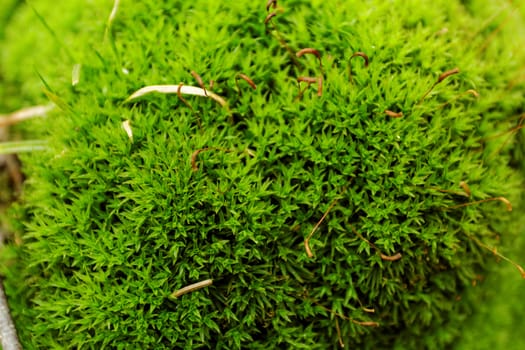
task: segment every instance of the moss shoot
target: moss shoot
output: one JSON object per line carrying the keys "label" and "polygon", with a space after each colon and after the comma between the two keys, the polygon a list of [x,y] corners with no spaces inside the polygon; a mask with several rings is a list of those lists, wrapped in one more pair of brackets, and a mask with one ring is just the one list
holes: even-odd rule
{"label": "moss shoot", "polygon": [[459,337],[465,320],[479,300],[476,286],[495,260],[509,258],[518,284],[522,267],[495,248],[522,231],[516,213],[523,213],[525,50],[524,10],[487,1],[267,1],[150,1],[124,2],[106,0],[54,2],[40,0],[20,5],[8,21],[2,46],[3,80],[19,87],[19,96],[33,103],[53,102],[57,107],[47,119],[32,124],[47,142],[47,150],[29,154],[22,158],[27,179],[22,200],[12,211],[14,235],[2,251],[1,270],[20,337],[26,348],[128,348],[307,349],[352,348],[443,349]]}

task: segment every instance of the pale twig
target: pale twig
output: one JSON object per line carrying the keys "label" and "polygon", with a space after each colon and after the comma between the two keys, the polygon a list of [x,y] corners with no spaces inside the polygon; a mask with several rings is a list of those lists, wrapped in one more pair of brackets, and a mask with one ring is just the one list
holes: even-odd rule
{"label": "pale twig", "polygon": [[125,100],[124,103],[127,103],[133,100],[148,94],[155,92],[165,94],[182,94],[193,95],[197,96],[208,97],[216,101],[223,107],[227,108],[228,104],[223,98],[216,94],[208,90],[205,90],[199,87],[192,86],[188,85],[150,85],[142,88],[136,91]]}
{"label": "pale twig", "polygon": [[177,298],[183,295],[209,286],[213,284],[213,280],[212,279],[208,279],[203,281],[189,285],[178,290],[172,293],[171,296],[173,298]]}
{"label": "pale twig", "polygon": [[19,110],[9,114],[5,115],[0,115],[0,127],[4,127],[6,126],[15,124],[25,120],[33,118],[46,116],[48,112],[52,110],[56,106],[53,104],[46,105],[42,105],[25,108]]}

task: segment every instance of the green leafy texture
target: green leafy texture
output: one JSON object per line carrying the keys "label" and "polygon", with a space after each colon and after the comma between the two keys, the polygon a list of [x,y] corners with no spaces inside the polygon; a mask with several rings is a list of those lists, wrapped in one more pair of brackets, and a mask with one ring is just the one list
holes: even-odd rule
{"label": "green leafy texture", "polygon": [[[515,126],[523,109],[523,82],[518,80],[525,64],[525,53],[517,36],[523,38],[522,12],[483,1],[463,4],[454,1],[330,2],[287,1],[272,22],[293,51],[312,46],[322,53],[324,88],[320,98],[313,87],[298,98],[297,76],[320,76],[319,64],[313,56],[302,56],[298,68],[273,31],[266,32],[263,22],[267,14],[263,3],[246,1],[232,3],[199,0],[192,2],[122,2],[107,41],[101,41],[112,3],[107,1],[57,3],[38,1],[31,3],[55,34],[35,32],[7,47],[6,71],[24,81],[23,92],[34,97],[41,85],[28,67],[34,66],[65,107],[47,126],[50,151],[23,158],[29,178],[24,200],[15,214],[23,233],[21,245],[11,244],[2,268],[20,335],[26,348],[80,347],[85,348],[291,348],[322,349],[338,347],[335,317],[339,320],[343,341],[349,348],[443,348],[459,336],[463,322],[478,300],[471,282],[488,269],[494,257],[471,240],[471,236],[491,246],[519,231],[518,221],[498,201],[447,210],[448,206],[504,195],[520,213],[523,178],[515,137],[491,137]],[[206,98],[185,97],[193,111],[174,95],[151,94],[132,104],[121,103],[133,92],[147,85],[193,83],[192,69],[216,86],[211,90],[228,100],[231,113]],[[30,8],[23,9],[7,30],[8,39],[39,20]],[[308,259],[302,242],[335,199],[337,203],[310,242],[314,257]],[[213,285],[173,300],[167,298],[173,291],[211,277]],[[421,98],[443,72],[459,66],[461,73],[445,79],[419,104]],[[348,61],[355,51],[365,52],[371,59],[367,69],[358,58],[352,59],[352,83],[348,76]],[[257,84],[257,91],[240,81],[242,95],[237,92],[234,76],[242,71]],[[353,228],[386,255],[403,254],[399,261],[387,261],[353,232]],[[470,199],[435,189],[460,191],[459,182],[465,180],[473,191]],[[81,62],[80,84],[71,87],[71,67]],[[133,142],[121,127],[123,120],[131,120]],[[207,147],[197,158],[198,171],[192,171],[191,154]],[[479,92],[481,98],[456,97],[471,88]],[[363,326],[349,320],[379,322],[380,328]],[[39,44],[40,59],[23,54]],[[403,118],[389,118],[384,110],[403,111]]]}

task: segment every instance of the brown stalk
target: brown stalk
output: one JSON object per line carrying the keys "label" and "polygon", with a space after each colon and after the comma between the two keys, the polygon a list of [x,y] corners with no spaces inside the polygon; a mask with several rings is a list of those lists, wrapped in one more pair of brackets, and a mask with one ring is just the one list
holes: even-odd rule
{"label": "brown stalk", "polygon": [[313,48],[305,48],[296,52],[296,57],[299,58],[306,54],[310,54],[316,56],[319,62],[319,67],[320,65],[321,72],[323,72],[323,68],[322,64],[321,55],[319,51]]}
{"label": "brown stalk", "polygon": [[523,114],[522,114],[518,122],[518,125],[510,130],[503,133],[501,133],[494,137],[489,138],[493,139],[506,134],[509,134],[509,136],[489,157],[489,159],[493,157],[494,155],[498,154],[509,141],[510,140],[510,136],[517,133],[520,129],[524,128],[525,124],[524,126],[523,124],[525,120],[525,113]]}
{"label": "brown stalk", "polygon": [[385,112],[389,117],[396,118],[400,118],[404,115],[403,114],[402,112],[394,112],[389,110],[385,110]]}
{"label": "brown stalk", "polygon": [[360,57],[364,59],[365,64],[365,68],[367,68],[369,64],[369,58],[365,53],[361,52],[356,52],[350,57],[348,66],[349,76],[349,81],[351,82],[353,81],[352,77],[351,62],[354,57]]}
{"label": "brown stalk", "polygon": [[470,94],[476,98],[479,98],[480,95],[479,94],[476,90],[470,89],[466,91],[460,94],[459,94],[453,98],[439,106],[440,109],[464,96],[468,94]]}
{"label": "brown stalk", "polygon": [[468,198],[469,197],[471,196],[471,191],[468,185],[465,181],[461,181],[459,184],[460,186],[464,191]]}
{"label": "brown stalk", "polygon": [[208,151],[215,151],[217,150],[226,152],[230,152],[231,150],[226,149],[217,147],[206,147],[204,148],[198,149],[193,152],[190,157],[191,167],[194,172],[198,171],[200,169],[197,165],[197,158],[200,153]]}
{"label": "brown stalk", "polygon": [[272,12],[270,13],[266,16],[266,17],[264,21],[265,26],[266,25],[268,31],[268,24],[272,18],[276,16],[277,14],[276,12]]}
{"label": "brown stalk", "polygon": [[471,195],[471,191],[468,185],[465,181],[461,181],[459,184],[459,185],[464,191],[465,192],[460,192],[453,190],[447,190],[439,188],[433,187],[427,187],[430,189],[435,190],[439,192],[445,193],[449,193],[460,196],[466,197],[470,197]]}
{"label": "brown stalk", "polygon": [[253,80],[251,79],[246,75],[242,73],[237,73],[235,76],[235,82],[238,92],[239,95],[242,95],[238,82],[239,78],[245,80],[255,91],[257,88],[257,87]]}
{"label": "brown stalk", "polygon": [[475,237],[470,235],[467,235],[468,237],[481,247],[490,251],[495,255],[504,260],[510,263],[517,268],[521,275],[521,277],[525,279],[525,271],[522,266],[510,259],[506,257],[497,251],[497,248],[488,246]]}
{"label": "brown stalk", "polygon": [[381,325],[377,322],[371,321],[358,321],[356,320],[341,314],[315,301],[310,299],[314,304],[318,306],[327,311],[333,315],[338,317],[344,320],[349,321],[353,323],[361,326],[374,327],[378,327]]}
{"label": "brown stalk", "polygon": [[402,258],[402,254],[401,253],[397,253],[391,256],[382,253],[378,247],[363,236],[358,232],[356,230],[353,226],[354,225],[350,225],[351,229],[352,229],[353,233],[375,250],[380,256],[382,260],[391,261],[396,261]]}
{"label": "brown stalk", "polygon": [[275,12],[270,12],[266,17],[264,21],[265,26],[266,28],[266,32],[270,32],[269,25],[270,24],[277,39],[281,45],[281,46],[285,48],[290,55],[292,61],[296,66],[300,66],[299,62],[298,61],[295,56],[294,51],[291,49],[282,36],[274,23],[273,24],[272,18],[276,16],[278,14]]}
{"label": "brown stalk", "polygon": [[431,93],[434,88],[448,77],[460,73],[459,68],[455,68],[445,72],[440,75],[435,83],[431,86],[429,90],[425,92],[425,93],[420,100],[419,99],[418,105],[422,103],[425,98]]}
{"label": "brown stalk", "polygon": [[[299,84],[299,93],[298,98],[302,97],[303,94],[310,85],[316,83],[318,86],[317,92],[318,96],[322,96],[322,87],[323,81],[322,77],[307,77],[301,76],[297,78],[297,80]],[[300,83],[303,82],[307,83],[307,87],[303,90],[300,89]]]}
{"label": "brown stalk", "polygon": [[338,201],[338,199],[335,199],[317,223],[304,241],[304,244],[306,252],[308,257],[311,258],[313,257],[313,254],[309,246],[309,242],[313,235],[317,230],[326,217],[336,204]]}
{"label": "brown stalk", "polygon": [[272,5],[275,10],[277,7],[277,0],[268,0],[266,6],[266,11],[269,11],[270,7],[272,7]]}
{"label": "brown stalk", "polygon": [[204,92],[207,97],[207,89],[206,91],[205,85],[202,79],[199,74],[192,70],[191,72],[190,72],[192,76],[196,79],[199,85],[204,91]]}
{"label": "brown stalk", "polygon": [[194,111],[192,107],[184,97],[182,96],[181,89],[184,84],[182,83],[180,83],[178,87],[177,94],[178,98],[188,107],[190,108],[193,113]]}
{"label": "brown stalk", "polygon": [[338,338],[338,341],[341,348],[344,348],[345,346],[345,345],[342,338],[341,331],[339,325],[338,319],[336,318],[335,320],[336,330]]}
{"label": "brown stalk", "polygon": [[388,256],[382,253],[380,255],[381,259],[388,261],[396,261],[402,258],[402,257],[401,253],[397,253],[392,256]]}
{"label": "brown stalk", "polygon": [[213,280],[212,279],[208,279],[203,281],[189,285],[178,290],[172,293],[171,296],[173,298],[177,298],[185,294],[204,288],[209,286],[213,284]]}
{"label": "brown stalk", "polygon": [[507,209],[507,211],[512,211],[512,205],[509,200],[508,201],[505,197],[499,196],[501,197],[495,197],[482,200],[475,201],[452,206],[446,207],[446,209],[453,209],[479,204],[491,201],[499,201],[505,204]]}

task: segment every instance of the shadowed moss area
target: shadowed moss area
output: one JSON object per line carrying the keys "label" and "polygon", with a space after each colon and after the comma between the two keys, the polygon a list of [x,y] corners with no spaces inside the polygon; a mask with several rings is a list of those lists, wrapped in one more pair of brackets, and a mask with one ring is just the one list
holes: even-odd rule
{"label": "shadowed moss area", "polygon": [[[505,256],[520,261],[519,247],[523,247],[523,129],[525,66],[523,9],[484,1],[286,1],[271,4],[253,1],[121,2],[110,21],[113,1],[52,3],[42,0],[19,6],[5,31],[1,67],[4,80],[19,87],[20,97],[37,104],[49,97],[60,109],[36,127],[49,141],[49,151],[23,156],[24,168],[28,176],[24,196],[11,215],[16,237],[2,252],[1,271],[22,342],[26,348],[80,347],[85,348],[293,348],[316,349],[338,348],[342,342],[349,348],[441,349],[455,344],[465,349],[481,337],[493,348],[510,342],[479,326],[496,309],[502,325],[511,325],[520,313],[510,314],[509,300],[516,300],[523,282],[514,266],[499,264],[490,250],[495,245]],[[176,95],[178,84],[200,86],[192,71],[200,75],[207,90],[225,99],[226,106],[207,96]],[[125,100],[135,91],[148,85],[172,85],[172,94],[151,93],[130,101]],[[169,296],[180,288],[212,278],[214,284],[173,299]],[[507,299],[495,297],[493,287],[518,284]],[[302,48],[314,48],[320,55],[295,55]],[[72,84],[72,69],[79,66],[78,83]],[[255,90],[239,74],[244,74],[257,85]],[[310,257],[303,242],[309,236]],[[122,127],[128,120],[132,137]],[[494,308],[479,306],[490,299]]]}

